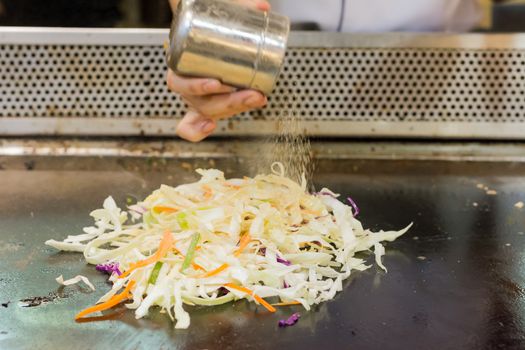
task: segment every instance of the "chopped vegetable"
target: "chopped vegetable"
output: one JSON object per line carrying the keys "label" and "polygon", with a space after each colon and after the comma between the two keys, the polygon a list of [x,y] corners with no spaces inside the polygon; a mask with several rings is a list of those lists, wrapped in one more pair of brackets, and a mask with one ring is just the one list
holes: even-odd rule
{"label": "chopped vegetable", "polygon": [[[196,270],[199,270],[206,271],[203,267],[198,264],[194,262],[191,262],[192,267]],[[185,258],[185,255],[180,252],[177,248],[174,247],[172,248],[175,253],[180,255],[181,257]],[[197,248],[196,249],[197,251]]]}
{"label": "chopped vegetable", "polygon": [[129,210],[136,213],[141,214],[141,215],[146,213],[147,211],[147,209],[139,205],[137,205],[136,204],[128,207]]}
{"label": "chopped vegetable", "polygon": [[347,201],[349,202],[353,209],[353,215],[354,217],[358,216],[360,212],[359,208],[356,203],[351,197],[347,197]]}
{"label": "chopped vegetable", "polygon": [[291,262],[282,258],[278,256],[276,258],[277,262],[278,262],[287,266],[291,266],[292,264]]}
{"label": "chopped vegetable", "polygon": [[206,278],[211,277],[217,275],[228,268],[230,266],[227,264],[222,264],[222,265],[215,269],[202,275],[198,276],[198,278]]}
{"label": "chopped vegetable", "polygon": [[177,216],[177,221],[182,230],[188,230],[189,228],[189,224],[187,218],[187,214],[185,213],[179,213]]}
{"label": "chopped vegetable", "polygon": [[272,313],[276,311],[276,309],[262,298],[254,293],[253,291],[247,288],[243,287],[230,283],[226,284],[225,285],[226,288],[236,290],[249,295],[251,296],[258,302],[265,307],[268,311],[272,312]]}
{"label": "chopped vegetable", "polygon": [[[94,265],[112,263],[124,272],[118,277],[113,274],[109,280],[114,286],[100,299],[100,303],[79,316],[113,307],[126,299],[131,299],[126,307],[133,310],[136,318],[145,317],[154,306],[161,307],[175,322],[175,328],[189,328],[191,315],[184,309],[184,304],[209,306],[220,305],[240,299],[246,299],[260,304],[271,312],[278,306],[300,305],[308,309],[320,303],[331,300],[343,289],[343,281],[356,271],[366,270],[369,266],[364,255],[357,257],[358,252],[374,252],[377,264],[382,267],[381,257],[384,253],[383,241],[393,241],[407,231],[411,225],[400,231],[374,232],[364,228],[355,217],[359,212],[357,207],[338,200],[339,196],[326,188],[316,195],[308,193],[305,180],[300,184],[284,176],[284,167],[276,166],[273,174],[241,179],[226,179],[221,171],[213,169],[196,171],[202,176],[197,182],[173,187],[163,185],[144,200],[136,204],[139,208],[121,210],[110,196],[105,200],[102,208],[90,213],[96,223],[77,236],[67,236],[64,241],[49,240],[45,243],[58,249],[83,253],[87,262]],[[141,216],[133,209],[148,208]],[[125,286],[127,291],[117,295]],[[130,280],[135,281],[132,289]]]}
{"label": "chopped vegetable", "polygon": [[278,323],[279,327],[283,328],[286,327],[295,325],[298,321],[300,317],[300,314],[298,313],[294,313],[286,320],[280,320]]}
{"label": "chopped vegetable", "polygon": [[162,262],[158,261],[155,265],[151,273],[150,277],[148,281],[149,284],[155,284],[157,280],[158,276],[163,264]]}
{"label": "chopped vegetable", "polygon": [[156,206],[152,208],[155,213],[174,213],[179,211],[178,209],[164,206]]}
{"label": "chopped vegetable", "polygon": [[185,270],[189,267],[192,262],[196,247],[200,239],[200,234],[196,232],[193,236],[185,258],[181,268],[181,272]]}
{"label": "chopped vegetable", "polygon": [[235,251],[234,255],[237,257],[240,255],[249,243],[251,239],[250,235],[247,232],[242,238],[239,244],[239,248]]}
{"label": "chopped vegetable", "polygon": [[159,260],[164,257],[171,248],[173,241],[172,235],[170,231],[165,231],[164,235],[160,243],[159,247],[154,255],[144,260],[139,261],[131,264],[129,269],[119,276],[119,278],[123,278],[127,277],[130,273],[139,268],[144,267],[153,263]]}
{"label": "chopped vegetable", "polygon": [[213,195],[213,190],[207,185],[203,185],[202,187],[204,191],[204,198],[207,200],[211,199],[211,198]]}
{"label": "chopped vegetable", "polygon": [[294,302],[284,302],[272,304],[272,306],[280,306],[278,307],[288,306],[301,305],[301,303],[296,301],[292,301]]}
{"label": "chopped vegetable", "polygon": [[57,283],[61,284],[62,285],[67,286],[79,283],[81,281],[87,285],[92,291],[95,291],[95,287],[93,285],[89,280],[87,277],[80,275],[75,276],[75,277],[68,280],[64,280],[62,275],[60,275],[60,276],[56,278]]}
{"label": "chopped vegetable", "polygon": [[119,264],[117,263],[108,263],[106,264],[98,264],[96,265],[96,269],[97,271],[106,273],[111,275],[114,273],[115,273],[119,276],[122,274],[120,270],[119,269]]}
{"label": "chopped vegetable", "polygon": [[77,320],[83,317],[98,311],[103,311],[111,308],[130,298],[131,296],[130,292],[131,288],[135,285],[135,281],[130,281],[122,293],[115,295],[107,301],[97,305],[88,308],[82,311],[75,316]]}

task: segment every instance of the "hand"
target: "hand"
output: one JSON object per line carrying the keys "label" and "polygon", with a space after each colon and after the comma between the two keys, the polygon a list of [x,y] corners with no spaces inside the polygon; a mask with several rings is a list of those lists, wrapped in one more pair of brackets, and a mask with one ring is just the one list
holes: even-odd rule
{"label": "hand", "polygon": [[[173,92],[179,94],[182,98],[189,106],[189,110],[177,126],[177,133],[180,137],[192,142],[199,142],[208,136],[216,129],[218,120],[226,119],[243,112],[262,107],[267,103],[266,97],[260,92],[253,90],[239,90],[224,84],[215,79],[192,78],[182,77],[178,75],[171,70],[168,70],[167,77],[167,84],[169,89]],[[269,3],[264,0],[237,0],[239,3],[265,11],[270,9]],[[176,8],[179,0],[170,0],[170,4],[172,9]]]}

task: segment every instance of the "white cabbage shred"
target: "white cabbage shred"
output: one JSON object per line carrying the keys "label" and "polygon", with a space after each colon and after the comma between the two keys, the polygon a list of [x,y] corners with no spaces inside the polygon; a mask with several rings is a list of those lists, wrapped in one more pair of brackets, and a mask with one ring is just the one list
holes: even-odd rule
{"label": "white cabbage shred", "polygon": [[[368,268],[363,259],[354,257],[357,252],[374,250],[376,263],[386,271],[381,259],[385,252],[382,241],[392,241],[406,232],[412,224],[400,231],[374,232],[363,229],[361,224],[352,214],[352,208],[337,199],[338,195],[325,188],[318,194],[307,194],[305,181],[299,184],[285,177],[283,165],[272,166],[273,174],[247,178],[226,180],[220,170],[196,170],[202,177],[198,182],[175,187],[163,186],[128,211],[121,210],[110,196],[105,200],[102,208],[91,212],[95,225],[84,229],[84,234],[68,237],[63,241],[48,240],[46,244],[64,251],[82,252],[89,264],[118,263],[121,271],[127,271],[132,264],[154,255],[166,231],[171,232],[174,248],[159,260],[162,264],[154,285],[149,283],[156,262],[136,269],[122,279],[114,273],[110,278],[113,288],[98,301],[107,301],[131,281],[135,282],[127,308],[134,309],[137,319],[146,316],[150,308],[156,305],[165,310],[176,323],[176,328],[187,328],[190,324],[190,315],[183,309],[183,304],[213,306],[243,298],[254,300],[253,296],[225,286],[231,284],[246,288],[258,296],[277,303],[297,302],[307,309],[313,305],[332,299],[342,288],[342,281],[350,276],[352,270],[362,271]],[[191,265],[181,272],[182,263],[195,233],[201,234]],[[244,250],[236,254],[241,239],[248,234],[249,242]],[[205,278],[204,273],[212,271],[224,264],[228,266],[218,273]]]}
{"label": "white cabbage shred", "polygon": [[96,290],[94,286],[89,280],[86,276],[78,275],[70,279],[66,280],[65,281],[62,275],[60,275],[60,276],[56,278],[57,283],[58,283],[65,286],[73,285],[78,283],[82,281],[85,284],[93,291],[95,291]]}

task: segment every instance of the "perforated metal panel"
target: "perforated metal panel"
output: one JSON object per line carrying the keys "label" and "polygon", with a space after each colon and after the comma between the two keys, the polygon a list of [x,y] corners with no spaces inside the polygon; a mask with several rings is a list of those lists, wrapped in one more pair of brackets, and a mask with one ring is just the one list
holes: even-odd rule
{"label": "perforated metal panel", "polygon": [[293,49],[289,51],[286,64],[275,94],[271,97],[269,107],[260,114],[270,118],[278,114],[279,110],[293,110],[307,120],[340,120],[402,122],[406,121],[463,122],[478,122],[525,123],[525,51],[519,50],[417,49],[310,49]]}
{"label": "perforated metal panel", "polygon": [[[271,132],[274,124],[283,114],[292,112],[300,116],[311,134],[346,136],[371,134],[393,136],[446,136],[490,137],[491,132],[498,138],[525,136],[525,67],[525,48],[432,47],[418,44],[414,47],[346,45],[348,36],[342,45],[324,45],[322,40],[302,46],[292,44],[287,53],[286,62],[274,93],[265,109],[240,116],[218,131],[224,133],[251,134],[249,123],[257,125],[255,133]],[[157,33],[147,42],[134,42],[128,32],[125,40],[96,44],[96,35],[90,36],[90,42],[74,44],[46,37],[45,43],[9,42],[3,43],[0,35],[0,132],[10,134],[37,133],[96,133],[93,123],[112,127],[115,134],[144,133],[142,122],[151,124],[147,134],[171,134],[174,129],[172,120],[182,117],[185,105],[167,90],[165,82],[166,65],[161,44],[166,33]],[[466,132],[440,127],[445,123],[458,123]],[[480,126],[502,124],[498,129],[476,132]],[[114,127],[121,121],[127,123],[125,128]],[[169,130],[161,123],[171,123]]]}
{"label": "perforated metal panel", "polygon": [[182,114],[183,106],[178,99],[169,93],[165,85],[166,66],[162,47],[145,46],[47,45],[0,45],[0,117],[96,117],[170,117]]}

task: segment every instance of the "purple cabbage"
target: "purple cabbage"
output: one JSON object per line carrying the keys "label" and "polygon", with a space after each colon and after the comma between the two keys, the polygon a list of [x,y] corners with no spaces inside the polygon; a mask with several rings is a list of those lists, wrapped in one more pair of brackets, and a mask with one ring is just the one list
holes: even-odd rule
{"label": "purple cabbage", "polygon": [[139,205],[132,205],[128,207],[128,209],[142,215],[148,211],[148,209],[143,207]]}
{"label": "purple cabbage", "polygon": [[109,263],[107,264],[100,264],[96,265],[96,270],[100,272],[106,273],[111,275],[111,274],[115,273],[119,276],[122,274],[120,270],[119,269],[119,264],[117,263]]}
{"label": "purple cabbage", "polygon": [[287,266],[291,266],[292,264],[291,262],[282,258],[277,255],[277,262],[278,262]]}
{"label": "purple cabbage", "polygon": [[283,281],[283,288],[285,288],[285,289],[290,287],[291,286],[287,284],[286,281]]}
{"label": "purple cabbage", "polygon": [[354,209],[353,216],[356,217],[360,212],[359,208],[355,202],[351,197],[347,197],[347,200],[349,203],[353,208]]}
{"label": "purple cabbage", "polygon": [[218,290],[218,297],[221,297],[226,295],[230,293],[230,291],[224,287],[220,287]]}
{"label": "purple cabbage", "polygon": [[321,191],[313,194],[318,196],[320,195],[324,195],[329,196],[333,198],[338,198],[331,193],[326,191]]}
{"label": "purple cabbage", "polygon": [[298,313],[293,313],[288,319],[284,320],[279,320],[278,325],[278,326],[282,328],[295,325],[298,321],[300,317],[300,314]]}

